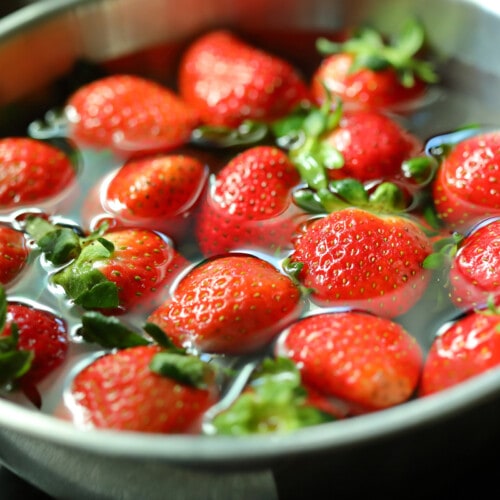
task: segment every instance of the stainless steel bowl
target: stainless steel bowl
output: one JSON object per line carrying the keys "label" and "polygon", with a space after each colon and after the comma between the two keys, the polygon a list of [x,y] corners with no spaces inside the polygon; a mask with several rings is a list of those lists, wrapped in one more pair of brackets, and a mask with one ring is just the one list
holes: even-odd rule
{"label": "stainless steel bowl", "polygon": [[[398,465],[410,471],[416,462],[439,465],[452,449],[480,446],[494,435],[499,435],[498,416],[500,409],[500,371],[494,371],[439,395],[415,401],[385,411],[304,430],[289,436],[273,436],[242,438],[140,435],[107,431],[79,431],[68,423],[0,399],[0,459],[7,467],[56,498],[87,499],[140,499],[278,498],[276,480],[286,477],[287,485],[283,490],[292,498],[304,498],[300,492],[318,492],[333,481],[337,492],[347,491],[355,470],[367,472],[376,463],[389,469]],[[470,105],[447,108],[447,115],[430,121],[422,117],[426,131],[437,132],[449,123],[460,125],[465,120],[494,123],[500,112],[500,4],[494,0],[258,0],[185,0],[180,4],[174,0],[45,0],[32,4],[0,20],[0,111],[5,115],[14,102],[23,102],[22,114],[37,116],[39,108],[56,97],[60,88],[54,84],[81,58],[97,63],[166,42],[181,42],[206,29],[222,25],[237,28],[328,30],[368,22],[387,32],[395,31],[409,14],[414,14],[425,24],[431,45],[437,49],[446,88],[471,98]],[[0,116],[0,131],[23,126],[24,116]]]}

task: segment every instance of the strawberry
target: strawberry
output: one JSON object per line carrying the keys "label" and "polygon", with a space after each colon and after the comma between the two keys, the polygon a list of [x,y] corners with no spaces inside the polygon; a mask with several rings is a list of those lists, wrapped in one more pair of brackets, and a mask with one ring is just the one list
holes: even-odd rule
{"label": "strawberry", "polygon": [[423,268],[423,261],[432,251],[431,242],[418,225],[411,220],[397,215],[377,215],[362,209],[352,207],[338,210],[308,223],[295,241],[294,249],[288,257],[286,266],[304,286],[311,289],[311,299],[321,306],[347,306],[364,310],[386,317],[395,317],[408,311],[422,296],[430,280],[430,272]]}
{"label": "strawberry", "polygon": [[252,255],[238,254],[231,254],[207,260],[192,269],[178,284],[172,295],[150,315],[148,321],[157,325],[165,331],[176,345],[189,347],[210,353],[229,354],[241,354],[254,352],[266,346],[282,328],[300,314],[302,307],[301,294],[300,290],[289,277],[283,274],[270,263]]}
{"label": "strawberry", "polygon": [[181,60],[178,77],[180,93],[184,100],[197,110],[204,123],[219,126],[236,127],[246,120],[270,121],[286,114],[299,103],[309,98],[309,92],[303,79],[289,63],[278,57],[249,44],[230,32],[223,30],[216,30],[199,37],[188,47]]}
{"label": "strawberry", "polygon": [[357,311],[348,311],[335,313],[323,313],[310,316],[295,323],[280,336],[276,346],[276,354],[292,359],[299,367],[303,381],[322,393],[344,400],[352,406],[353,410],[360,413],[388,408],[408,400],[413,394],[417,386],[422,366],[423,353],[418,343],[401,325],[388,319]]}
{"label": "strawberry", "polygon": [[146,229],[125,228],[106,231],[105,226],[87,237],[79,237],[72,229],[58,226],[37,217],[28,219],[27,230],[33,237],[49,261],[57,265],[66,264],[52,276],[52,283],[61,287],[69,298],[85,309],[97,309],[117,314],[143,309],[149,310],[155,307],[155,300],[159,300],[168,293],[168,287],[188,261],[177,252],[169,241],[159,233]]}
{"label": "strawberry", "polygon": [[204,198],[197,216],[195,232],[199,247],[205,256],[220,254],[237,249],[258,249],[264,251],[275,251],[289,246],[295,228],[302,212],[292,204],[291,191],[300,181],[299,174],[284,152],[274,146],[256,146],[243,151],[232,158],[212,180],[211,188]]}
{"label": "strawberry", "polygon": [[427,396],[454,386],[500,365],[500,315],[497,309],[489,308],[470,312],[439,332],[430,348],[424,366],[419,391],[419,396]]}
{"label": "strawberry", "polygon": [[339,43],[323,38],[318,39],[317,48],[324,55],[324,59],[314,73],[311,82],[311,91],[314,101],[320,104],[325,100],[326,91],[341,98],[347,107],[359,109],[372,109],[400,111],[416,106],[426,94],[430,84],[436,83],[438,78],[431,64],[419,57],[418,53],[424,42],[424,32],[419,24],[411,20],[404,27],[399,37],[388,42],[374,29],[365,28],[351,38]]}
{"label": "strawberry", "polygon": [[8,226],[0,225],[0,284],[8,286],[18,277],[25,266],[29,255],[29,251],[24,234],[20,231]]}
{"label": "strawberry", "polygon": [[174,238],[179,238],[204,188],[207,180],[207,167],[195,157],[181,154],[162,154],[136,159],[132,159],[96,185],[94,191],[86,200],[82,216],[88,227],[93,228],[98,221],[106,217],[115,219],[115,225],[123,227],[142,227],[163,232]]}
{"label": "strawberry", "polygon": [[84,427],[105,428],[119,430],[153,433],[199,433],[202,415],[217,399],[217,392],[211,367],[193,356],[189,357],[164,351],[158,345],[145,345],[121,349],[98,357],[76,375],[71,384],[69,395],[75,423]]}
{"label": "strawberry", "polygon": [[467,309],[483,307],[490,301],[500,305],[500,220],[496,219],[486,222],[464,238],[461,242],[451,262],[450,275],[450,298],[459,309]]}
{"label": "strawberry", "polygon": [[65,111],[68,120],[69,136],[79,144],[94,148],[111,148],[117,155],[126,157],[142,153],[173,149],[188,142],[192,131],[199,121],[197,114],[173,91],[153,81],[132,75],[121,74],[101,78],[83,86],[70,96],[66,104]]}
{"label": "strawberry", "polygon": [[69,345],[68,330],[66,322],[51,311],[32,305],[19,302],[7,302],[3,288],[0,299],[1,305],[0,361],[1,385],[7,385],[11,388],[19,388],[37,407],[41,407],[41,399],[36,386],[65,362],[68,353]]}
{"label": "strawberry", "polygon": [[0,209],[4,210],[25,206],[50,204],[54,208],[59,196],[76,180],[76,172],[67,154],[61,149],[40,140],[21,137],[7,137],[0,140]]}
{"label": "strawberry", "polygon": [[500,214],[500,191],[498,187],[498,178],[500,174],[500,131],[491,131],[473,135],[462,140],[452,147],[450,151],[445,154],[438,169],[432,188],[435,207],[438,215],[448,228],[459,231],[467,231],[475,224],[488,217]]}

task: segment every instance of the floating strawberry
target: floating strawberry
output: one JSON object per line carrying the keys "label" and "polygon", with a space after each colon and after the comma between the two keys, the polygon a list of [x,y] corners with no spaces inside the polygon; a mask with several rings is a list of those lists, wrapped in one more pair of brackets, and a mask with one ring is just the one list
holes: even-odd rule
{"label": "floating strawberry", "polygon": [[449,388],[496,367],[500,366],[500,313],[493,307],[471,312],[453,323],[443,331],[439,332],[429,350],[423,371],[419,391],[420,396],[426,396]]}
{"label": "floating strawberry", "polygon": [[0,225],[0,284],[7,286],[20,275],[26,264],[29,254],[26,238],[22,232],[8,226]]}
{"label": "floating strawberry", "polygon": [[181,96],[198,111],[204,123],[219,126],[236,127],[246,120],[268,121],[283,116],[299,103],[309,97],[309,92],[304,81],[295,69],[286,61],[249,44],[232,33],[221,29],[207,33],[196,40],[187,49],[180,63],[179,76],[179,87]]}
{"label": "floating strawberry", "polygon": [[85,309],[99,309],[118,314],[140,309],[151,310],[155,305],[155,301],[167,295],[169,286],[180,271],[187,263],[186,259],[176,251],[170,242],[159,233],[145,229],[124,228],[105,232],[105,227],[86,237],[80,237],[70,228],[61,227],[35,217],[28,221],[28,231],[35,239],[48,260],[56,264],[68,264],[52,276],[52,282],[61,287],[69,298]]}
{"label": "floating strawberry", "polygon": [[141,227],[164,232],[176,240],[183,234],[192,212],[206,185],[207,175],[207,167],[195,157],[181,154],[162,154],[128,161],[127,163],[97,184],[93,192],[86,200],[83,212],[83,219],[91,230],[103,220],[112,218],[117,226],[130,227]]}
{"label": "floating strawberry", "polygon": [[171,90],[153,81],[130,75],[112,75],[94,81],[79,88],[67,101],[65,110],[69,125],[69,136],[78,143],[88,147],[99,148],[110,148],[117,154],[128,157],[139,153],[163,151],[169,150],[188,142],[193,129],[198,123],[198,115]]}
{"label": "floating strawberry", "polygon": [[404,402],[411,398],[417,386],[421,372],[423,355],[420,347],[415,338],[400,325],[388,319],[357,311],[334,313],[323,313],[307,317],[295,323],[280,337],[276,347],[277,354],[292,359],[299,367],[303,381],[309,384],[322,394],[327,394],[350,403],[353,410],[359,413],[387,408]]}
{"label": "floating strawberry", "polygon": [[10,137],[0,139],[0,210],[16,208],[22,206],[38,206],[47,205],[54,210],[60,201],[60,195],[76,180],[76,171],[67,154],[61,149],[40,140],[21,137]]}
{"label": "floating strawberry", "polygon": [[266,346],[285,325],[297,318],[301,311],[302,306],[300,290],[289,277],[281,273],[270,263],[254,256],[242,254],[232,254],[205,261],[192,269],[180,282],[170,298],[150,315],[148,321],[160,326],[177,346],[186,346],[202,351],[224,354],[242,354],[256,351]]}
{"label": "floating strawberry", "polygon": [[311,289],[311,299],[321,306],[347,306],[372,312],[385,317],[395,317],[408,311],[422,296],[430,280],[430,272],[423,268],[423,261],[432,251],[431,242],[419,226],[410,219],[395,215],[379,215],[357,208],[344,208],[310,222],[296,240],[293,250],[287,260],[287,266],[304,286]]}
{"label": "floating strawberry", "polygon": [[451,150],[446,151],[437,172],[433,187],[433,196],[437,214],[450,229],[464,232],[470,229],[477,223],[490,216],[500,215],[500,189],[498,189],[498,180],[500,173],[500,131],[493,131],[480,133],[467,137],[456,144],[451,146]]}
{"label": "floating strawberry", "polygon": [[311,89],[315,102],[322,103],[325,99],[325,89],[343,100],[347,107],[351,108],[404,110],[417,105],[428,90],[430,84],[436,83],[438,78],[431,64],[418,56],[425,41],[423,29],[417,22],[410,20],[404,27],[399,37],[387,42],[375,29],[367,28],[360,30],[354,37],[342,42],[334,42],[322,37],[317,41],[317,48],[325,57],[312,78]]}
{"label": "floating strawberry", "polygon": [[469,309],[483,307],[490,301],[500,304],[500,220],[496,219],[486,222],[464,238],[461,242],[456,253],[452,258],[450,272],[450,296],[454,304],[460,309]]}
{"label": "floating strawberry", "polygon": [[220,254],[237,249],[256,249],[273,252],[290,246],[291,239],[302,213],[292,202],[291,191],[300,181],[299,174],[284,152],[273,146],[255,146],[238,154],[214,177],[212,185],[201,205],[198,213],[195,232],[199,247],[205,256]]}
{"label": "floating strawberry", "polygon": [[19,388],[39,408],[42,402],[37,388],[38,384],[59,367],[66,359],[69,347],[68,329],[65,321],[50,311],[31,305],[18,302],[7,302],[4,290],[1,288],[0,305],[0,383],[12,389]]}
{"label": "floating strawberry", "polygon": [[209,365],[194,357],[165,351],[155,344],[121,349],[97,358],[75,376],[70,388],[70,396],[74,402],[72,408],[74,422],[81,426],[153,433],[199,433],[202,415],[217,399],[217,390],[213,371]]}

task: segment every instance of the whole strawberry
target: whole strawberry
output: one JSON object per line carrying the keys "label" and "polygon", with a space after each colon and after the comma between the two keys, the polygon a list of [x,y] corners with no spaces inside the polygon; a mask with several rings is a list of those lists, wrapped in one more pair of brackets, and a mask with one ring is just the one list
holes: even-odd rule
{"label": "whole strawberry", "polygon": [[453,323],[445,330],[439,333],[431,346],[426,359],[419,389],[420,396],[427,396],[449,388],[496,367],[500,366],[500,314],[494,307],[471,312]]}
{"label": "whole strawberry", "polygon": [[65,110],[69,126],[69,136],[79,144],[94,148],[109,148],[119,155],[127,157],[146,152],[166,151],[186,143],[199,120],[197,114],[171,90],[153,81],[132,75],[119,74],[98,79],[78,89],[67,101]]}
{"label": "whole strawberry", "polygon": [[486,222],[464,238],[460,244],[451,262],[450,275],[450,296],[454,304],[461,309],[469,309],[483,307],[490,301],[500,305],[500,220],[496,219]]}
{"label": "whole strawberry", "polygon": [[423,268],[423,261],[432,251],[431,242],[424,232],[411,220],[395,215],[379,215],[357,208],[346,208],[331,213],[308,224],[295,241],[294,249],[288,259],[287,265],[304,286],[311,289],[311,299],[321,306],[346,306],[372,312],[378,315],[391,318],[407,312],[421,298],[429,283],[430,272]]}
{"label": "whole strawberry", "polygon": [[23,233],[9,226],[0,225],[0,284],[7,286],[11,284],[21,273],[25,266],[29,255],[29,251],[26,239]]}
{"label": "whole strawberry", "polygon": [[242,254],[232,254],[205,261],[192,269],[179,283],[172,296],[149,316],[148,321],[157,324],[165,331],[176,345],[212,353],[227,354],[241,354],[254,352],[268,345],[283,327],[298,317],[302,308],[300,289],[293,281],[268,262],[254,256]]}
{"label": "whole strawberry", "polygon": [[199,247],[205,256],[220,254],[237,249],[258,249],[262,251],[273,252],[290,246],[292,236],[302,213],[292,202],[291,191],[300,181],[299,174],[284,152],[273,146],[254,146],[237,155],[213,178],[213,182],[200,207],[195,228],[195,233]]}
{"label": "whole strawberry", "polygon": [[60,286],[68,298],[84,309],[101,310],[111,313],[120,314],[134,310],[150,311],[154,308],[157,300],[162,300],[169,292],[169,287],[177,275],[187,264],[187,260],[177,252],[169,240],[159,233],[147,229],[135,228],[125,228],[106,231],[106,226],[87,236],[80,236],[71,228],[57,225],[38,217],[31,217],[27,223],[27,232],[32,236],[48,261],[61,268],[51,276],[52,284]]}
{"label": "whole strawberry", "polygon": [[117,170],[97,184],[92,194],[87,198],[83,211],[83,217],[88,227],[92,228],[105,218],[113,218],[115,225],[126,227],[142,227],[163,232],[174,238],[180,237],[198,200],[206,185],[207,175],[207,167],[195,157],[181,154],[162,154],[130,160]]}
{"label": "whole strawberry", "polygon": [[208,33],[195,40],[187,49],[180,63],[179,76],[179,87],[181,96],[198,111],[204,123],[212,125],[236,127],[246,120],[269,121],[284,115],[309,96],[309,92],[305,83],[296,70],[286,61],[247,43],[232,33],[222,30],[217,30]]}
{"label": "whole strawberry", "polygon": [[448,228],[459,231],[467,231],[475,224],[488,217],[500,214],[500,191],[498,187],[498,179],[500,172],[500,131],[494,131],[476,134],[463,140],[454,146],[444,157],[438,169],[433,186],[433,198],[437,213]]}
{"label": "whole strawberry", "polygon": [[404,27],[399,37],[387,42],[375,29],[367,28],[360,30],[353,37],[342,42],[334,42],[324,38],[318,39],[317,48],[325,57],[312,77],[311,90],[316,103],[322,103],[326,97],[326,91],[341,98],[346,107],[360,109],[376,109],[398,111],[408,110],[418,105],[429,89],[430,85],[436,83],[438,78],[431,64],[420,57],[418,53],[424,44],[424,32],[419,24],[411,20]]}
{"label": "whole strawberry", "polygon": [[47,205],[54,209],[59,201],[60,195],[76,180],[76,172],[68,156],[62,150],[40,140],[21,137],[7,137],[0,140],[0,210],[16,208],[22,206]]}
{"label": "whole strawberry", "polygon": [[19,302],[6,301],[5,294],[2,288],[1,299],[0,362],[1,373],[0,380],[1,385],[13,389],[20,389],[36,407],[40,407],[43,402],[36,386],[63,364],[67,358],[69,346],[68,328],[65,321],[52,312],[32,305]]}
{"label": "whole strawberry", "polygon": [[327,172],[330,179],[352,177],[362,182],[376,180],[400,180],[404,179],[403,162],[422,153],[423,145],[419,138],[411,133],[390,117],[377,111],[344,112],[337,127],[325,133],[321,139],[342,154],[343,162],[342,168],[336,169],[329,169]]}
{"label": "whole strawberry", "polygon": [[303,381],[322,393],[341,399],[350,404],[353,411],[360,413],[387,408],[407,401],[413,394],[417,386],[421,372],[423,355],[418,342],[400,325],[388,319],[357,311],[334,313],[323,313],[307,317],[295,323],[283,333],[276,346],[277,354],[292,359],[299,367]]}
{"label": "whole strawberry", "polygon": [[186,361],[186,356],[164,352],[156,344],[126,348],[112,352],[97,358],[77,374],[72,382],[69,393],[73,403],[71,407],[73,421],[79,426],[151,433],[199,433],[202,414],[217,401],[217,388],[215,384],[214,375],[209,365],[193,357]]}

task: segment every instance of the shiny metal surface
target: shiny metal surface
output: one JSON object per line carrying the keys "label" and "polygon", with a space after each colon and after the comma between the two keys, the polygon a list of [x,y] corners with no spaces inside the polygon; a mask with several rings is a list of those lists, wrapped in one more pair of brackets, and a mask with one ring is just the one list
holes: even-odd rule
{"label": "shiny metal surface", "polygon": [[[90,433],[76,430],[69,424],[0,400],[0,461],[57,498],[85,499],[228,498],[278,498],[272,474],[277,467],[299,467],[320,457],[334,468],[339,462],[359,467],[367,457],[374,460],[383,456],[383,447],[401,447],[415,456],[433,456],[439,435],[442,443],[458,440],[471,445],[484,439],[484,431],[493,429],[496,422],[493,411],[500,403],[500,372],[493,372],[441,395],[410,403],[376,414],[302,431],[290,436],[255,437],[242,439],[183,436],[145,436],[104,431]],[[0,72],[0,106],[21,99],[64,75],[78,58],[101,61],[167,41],[182,41],[208,28],[217,26],[279,28],[336,29],[347,24],[370,22],[384,30],[394,30],[410,12],[419,17],[427,28],[431,44],[439,49],[440,60],[452,86],[473,94],[500,116],[499,84],[500,80],[500,3],[495,1],[451,0],[255,0],[251,2],[228,0],[184,0],[181,5],[174,0],[141,0],[45,0],[24,8],[0,21],[0,68],[10,68]]]}

